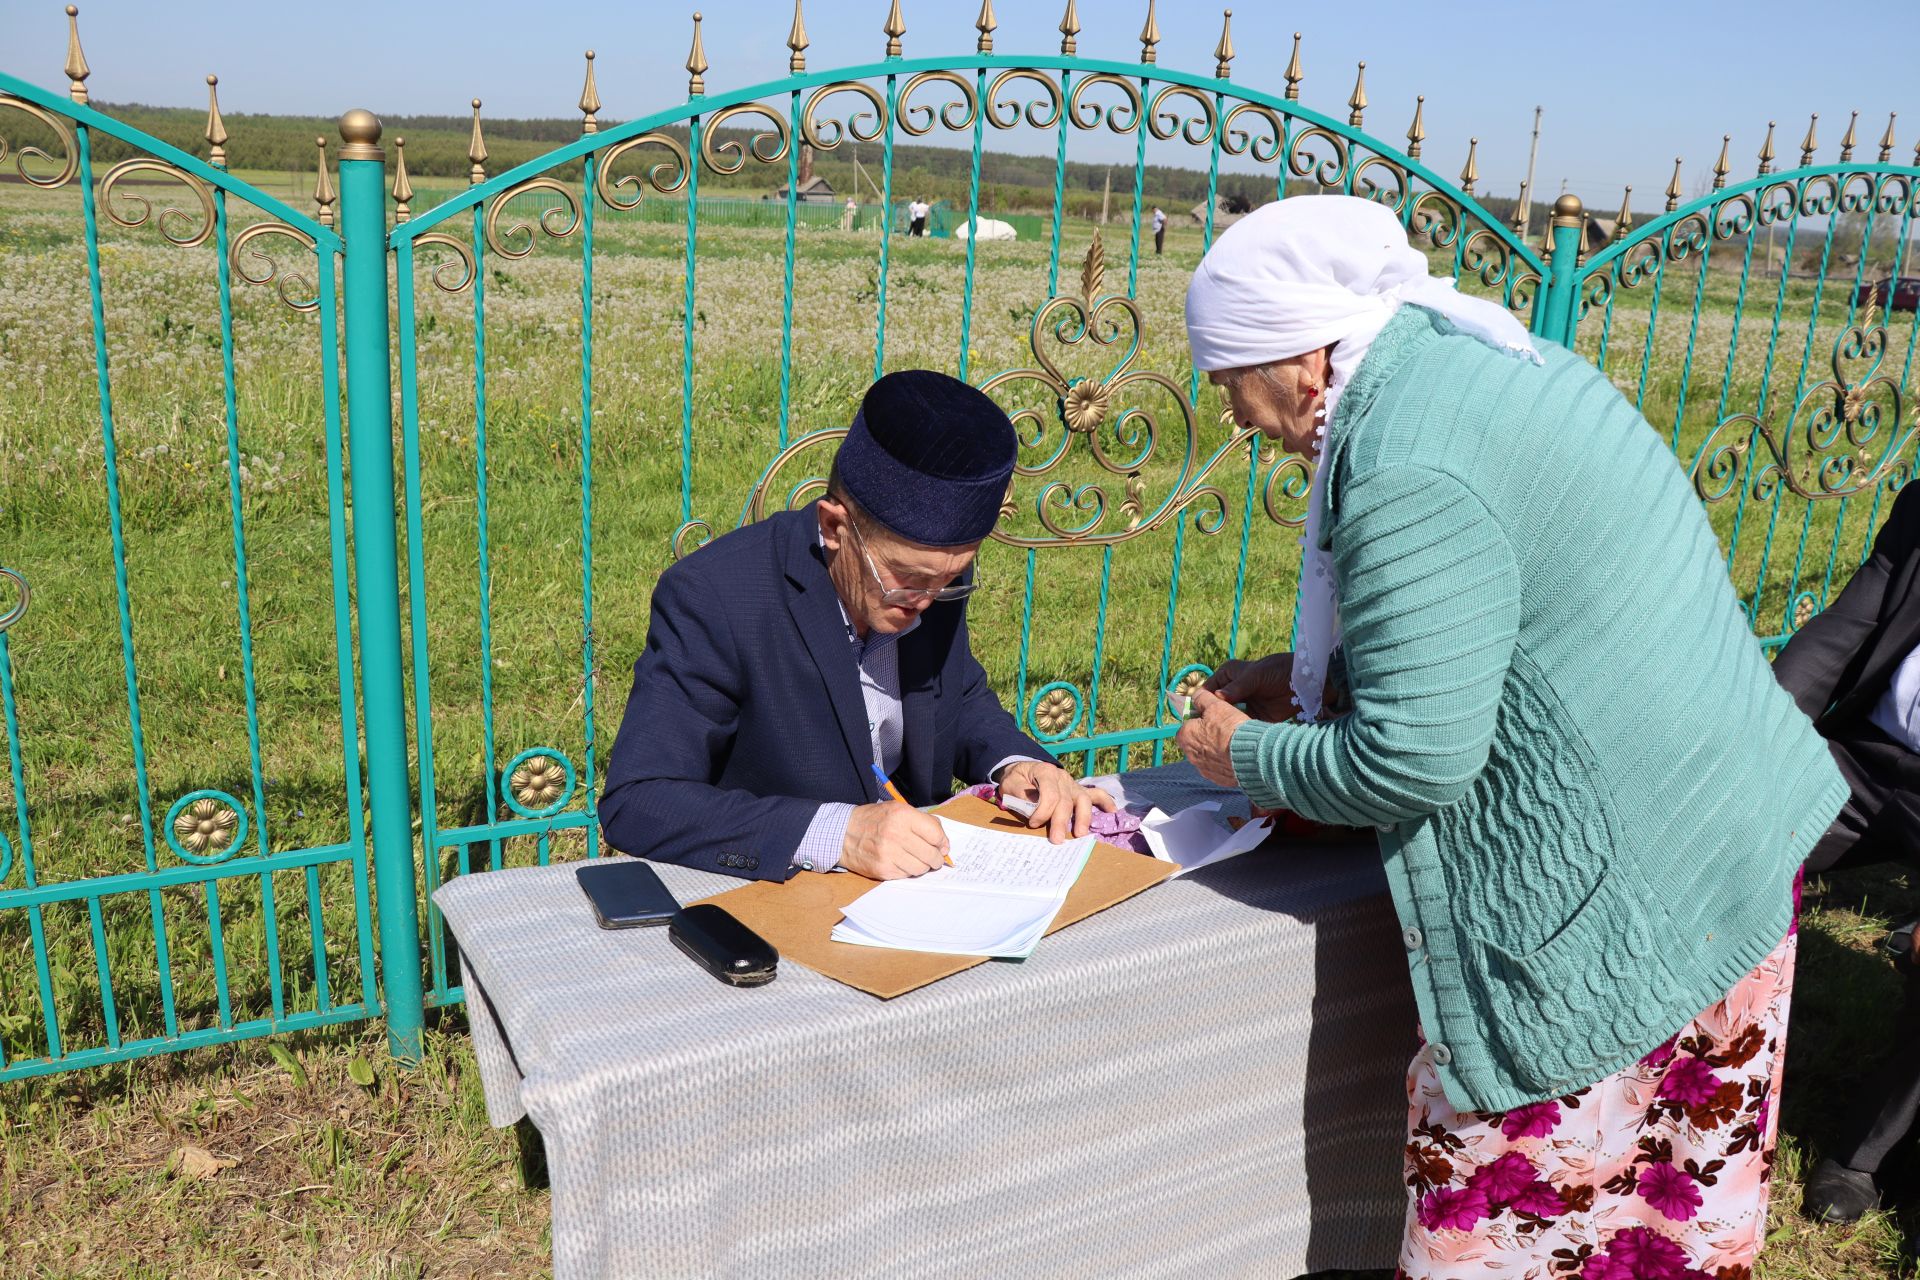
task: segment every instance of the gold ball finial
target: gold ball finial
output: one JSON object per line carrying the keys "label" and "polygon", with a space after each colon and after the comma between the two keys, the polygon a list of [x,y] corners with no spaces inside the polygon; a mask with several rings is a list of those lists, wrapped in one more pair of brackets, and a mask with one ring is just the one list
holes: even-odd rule
{"label": "gold ball finial", "polygon": [[479,110],[482,106],[482,100],[476,97],[471,100],[471,106],[473,110]]}
{"label": "gold ball finial", "polygon": [[78,9],[76,5],[69,4],[65,8],[66,16],[73,17],[77,16]]}
{"label": "gold ball finial", "polygon": [[338,130],[343,143],[338,155],[341,160],[382,160],[385,156],[379,145],[383,130],[381,122],[372,112],[362,108],[348,110],[338,120]]}
{"label": "gold ball finial", "polygon": [[1584,225],[1584,204],[1577,195],[1566,193],[1558,197],[1553,206],[1553,225],[1578,228]]}
{"label": "gold ball finial", "polygon": [[217,86],[218,80],[216,74],[208,74],[204,79],[209,87]]}

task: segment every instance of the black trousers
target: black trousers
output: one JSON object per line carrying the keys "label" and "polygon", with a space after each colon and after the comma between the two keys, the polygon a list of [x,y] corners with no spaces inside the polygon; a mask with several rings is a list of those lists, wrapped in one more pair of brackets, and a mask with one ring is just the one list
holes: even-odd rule
{"label": "black trousers", "polygon": [[910,236],[919,237],[924,237],[926,221],[924,218],[913,218],[910,223]]}
{"label": "black trousers", "polygon": [[1154,230],[1154,243],[1156,255],[1160,255],[1163,250],[1165,231],[1164,226]]}
{"label": "black trousers", "polygon": [[[1883,862],[1904,862],[1920,876],[1920,759],[1869,723],[1857,722],[1836,730],[1825,725],[1831,751],[1852,792],[1849,802],[1810,854],[1805,865],[1812,872]],[[1840,1132],[1838,1145],[1828,1154],[1854,1170],[1876,1173],[1889,1153],[1920,1125],[1920,965],[1908,968],[1904,999],[1887,1026],[1887,1040],[1893,1047],[1876,1081],[1864,1090]]]}

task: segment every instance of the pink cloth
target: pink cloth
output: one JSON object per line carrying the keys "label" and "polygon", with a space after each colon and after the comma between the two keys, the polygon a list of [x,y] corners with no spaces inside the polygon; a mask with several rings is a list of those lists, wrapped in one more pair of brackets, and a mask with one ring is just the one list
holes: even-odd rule
{"label": "pink cloth", "polygon": [[[1141,818],[1121,807],[1110,813],[1097,809],[1092,812],[1091,823],[1092,834],[1102,841],[1134,852],[1150,855],[1150,850],[1141,834]],[[985,783],[969,788],[963,793],[997,804],[999,791],[995,784]]]}
{"label": "pink cloth", "polygon": [[1409,1202],[1398,1280],[1481,1280],[1493,1274],[1518,1280],[1749,1280],[1764,1237],[1798,935],[1791,932],[1723,997],[1645,1059],[1573,1094],[1498,1114],[1455,1112],[1445,1097],[1424,1042],[1410,1065],[1408,1137],[1405,1165]]}

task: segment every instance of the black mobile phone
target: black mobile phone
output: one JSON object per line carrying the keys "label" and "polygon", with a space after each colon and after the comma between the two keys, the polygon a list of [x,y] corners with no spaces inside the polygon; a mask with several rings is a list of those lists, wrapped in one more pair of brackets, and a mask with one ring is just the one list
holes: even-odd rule
{"label": "black mobile phone", "polygon": [[735,986],[758,986],[771,982],[776,975],[778,956],[774,948],[723,908],[709,902],[688,907],[676,915],[669,925],[669,936],[676,946],[717,979]]}
{"label": "black mobile phone", "polygon": [[624,856],[582,865],[576,873],[579,884],[591,902],[600,927],[610,929],[667,924],[679,909],[678,903],[650,866],[642,861]]}

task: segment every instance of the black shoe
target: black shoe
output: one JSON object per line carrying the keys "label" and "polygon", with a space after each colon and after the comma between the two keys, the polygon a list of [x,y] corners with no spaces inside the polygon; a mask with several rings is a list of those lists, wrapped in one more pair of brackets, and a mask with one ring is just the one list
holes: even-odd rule
{"label": "black shoe", "polygon": [[1851,1224],[1879,1205],[1880,1197],[1873,1175],[1851,1169],[1831,1159],[1822,1159],[1815,1166],[1805,1182],[1802,1210],[1803,1215],[1816,1221],[1837,1224]]}

